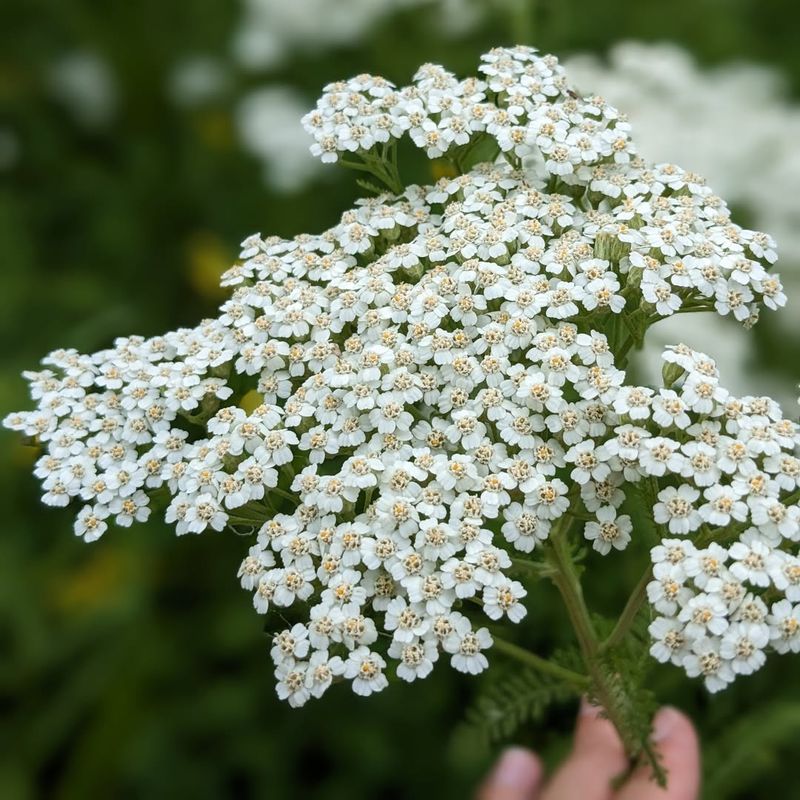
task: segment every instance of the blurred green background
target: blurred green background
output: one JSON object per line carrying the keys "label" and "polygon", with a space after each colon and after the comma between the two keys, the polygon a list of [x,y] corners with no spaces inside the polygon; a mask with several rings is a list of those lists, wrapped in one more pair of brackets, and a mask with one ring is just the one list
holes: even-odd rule
{"label": "blurred green background", "polygon": [[[260,128],[241,134],[247,99],[272,86],[311,107],[323,83],[368,70],[404,83],[423,60],[441,63],[463,75],[474,74],[479,54],[495,44],[526,42],[558,55],[605,53],[620,39],[679,43],[706,67],[743,59],[770,66],[785,76],[792,97],[800,95],[800,9],[788,0],[675,0],[669,3],[490,0],[363,0],[156,1],[4,0],[0,42],[0,250],[2,254],[0,414],[30,406],[19,374],[56,346],[92,352],[122,333],[155,334],[214,313],[221,297],[215,278],[236,256],[238,242],[253,231],[291,235],[332,225],[357,195],[351,175],[307,166],[267,168],[251,151]],[[228,533],[176,539],[161,522],[113,532],[90,547],[72,537],[69,515],[41,507],[30,467],[36,455],[4,431],[0,455],[4,517],[0,548],[0,799],[21,798],[374,798],[467,798],[502,743],[487,743],[462,721],[479,684],[443,667],[418,686],[396,686],[368,701],[341,690],[296,711],[275,700],[267,641],[234,575],[247,544]],[[693,713],[705,740],[708,798],[800,797],[800,777],[792,762],[800,753],[800,699],[797,658],[783,656],[714,698],[673,669],[654,669],[651,682],[664,698]],[[797,382],[797,323],[790,334],[776,325],[759,326],[756,363],[783,386]],[[549,587],[532,592],[522,638],[543,653],[570,639],[564,620]],[[564,704],[515,737],[556,760],[565,747],[575,708]],[[597,570],[588,590],[600,609],[614,611],[639,572],[631,558],[618,558],[613,580]],[[289,148],[302,132],[277,132]]]}

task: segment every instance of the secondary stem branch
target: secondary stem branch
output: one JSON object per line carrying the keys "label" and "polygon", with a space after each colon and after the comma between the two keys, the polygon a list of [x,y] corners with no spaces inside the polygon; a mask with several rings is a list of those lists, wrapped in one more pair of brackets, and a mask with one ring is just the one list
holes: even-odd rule
{"label": "secondary stem branch", "polygon": [[641,752],[643,743],[626,727],[623,704],[627,701],[619,692],[619,686],[615,689],[612,676],[606,674],[601,658],[600,645],[585,602],[582,589],[569,547],[568,528],[562,528],[551,534],[550,561],[554,568],[553,580],[562,597],[575,632],[590,679],[590,693],[616,728],[630,758],[635,760]]}
{"label": "secondary stem branch", "polygon": [[553,580],[561,595],[577,637],[584,659],[588,662],[593,660],[597,651],[598,643],[584,599],[581,585],[574,567],[565,530],[559,530],[552,535],[551,560],[554,569]]}
{"label": "secondary stem branch", "polygon": [[575,688],[583,690],[587,689],[589,685],[589,678],[585,676],[542,658],[531,652],[514,644],[499,638],[493,634],[493,647],[511,657],[541,672],[572,684]]}
{"label": "secondary stem branch", "polygon": [[647,586],[652,579],[652,567],[649,567],[642,576],[630,596],[611,633],[602,644],[600,650],[604,651],[613,647],[621,641],[630,629],[647,596]]}

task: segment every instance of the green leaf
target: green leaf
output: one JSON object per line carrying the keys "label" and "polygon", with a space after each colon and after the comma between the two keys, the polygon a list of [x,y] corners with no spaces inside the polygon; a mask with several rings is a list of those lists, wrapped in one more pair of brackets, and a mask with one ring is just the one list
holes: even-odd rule
{"label": "green leaf", "polygon": [[496,671],[487,675],[487,683],[466,713],[466,725],[475,732],[488,744],[510,739],[523,724],[540,719],[551,705],[575,696],[575,690],[561,681],[530,669],[514,672]]}
{"label": "green leaf", "polygon": [[604,674],[604,686],[611,694],[616,715],[615,722],[627,752],[642,763],[649,765],[658,784],[662,786],[666,784],[667,777],[658,752],[651,744],[652,719],[659,705],[655,694],[645,687],[647,674],[652,662],[648,657],[649,641],[647,630],[649,621],[645,615],[640,615],[630,629],[621,644],[598,657],[597,666]]}
{"label": "green leaf", "polygon": [[356,180],[356,184],[361,188],[368,192],[377,196],[385,193],[387,189],[365,179],[360,178]]}

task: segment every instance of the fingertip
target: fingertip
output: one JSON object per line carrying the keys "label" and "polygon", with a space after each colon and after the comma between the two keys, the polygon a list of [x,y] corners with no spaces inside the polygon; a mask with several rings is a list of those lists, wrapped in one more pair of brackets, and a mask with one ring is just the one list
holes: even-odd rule
{"label": "fingertip", "polygon": [[666,706],[659,710],[653,721],[652,741],[667,776],[666,787],[657,786],[649,765],[643,765],[636,770],[618,795],[618,800],[697,800],[700,786],[700,754],[698,738],[694,725],[688,717],[676,708]]}
{"label": "fingertip", "polygon": [[569,756],[560,767],[548,785],[544,796],[549,800],[571,800],[576,797],[585,800],[605,800],[611,797],[613,780],[627,769],[628,761],[623,745],[613,725],[606,717],[603,707],[591,703],[584,698],[579,709],[575,730],[573,748]]}
{"label": "fingertip", "polygon": [[534,800],[535,794],[542,780],[543,768],[539,757],[531,750],[521,747],[510,747],[502,753],[483,785],[479,794],[480,800]]}
{"label": "fingertip", "polygon": [[697,745],[697,735],[692,721],[680,710],[671,706],[663,706],[653,719],[653,741],[658,742],[675,741],[687,744]]}
{"label": "fingertip", "polygon": [[627,763],[624,747],[612,722],[608,719],[602,706],[591,703],[587,698],[583,696],[579,709],[575,730],[573,751],[593,751],[600,750],[609,755],[613,755],[620,765],[620,769],[624,769]]}

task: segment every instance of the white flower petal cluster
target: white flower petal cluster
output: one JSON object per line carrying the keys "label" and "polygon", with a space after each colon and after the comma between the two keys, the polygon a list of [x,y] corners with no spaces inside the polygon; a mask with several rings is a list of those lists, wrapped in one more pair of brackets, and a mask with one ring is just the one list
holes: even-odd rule
{"label": "white flower petal cluster", "polygon": [[[634,130],[639,152],[649,161],[667,160],[704,174],[711,185],[755,227],[768,231],[780,244],[782,275],[791,304],[800,299],[800,226],[797,222],[796,187],[800,181],[800,109],[786,91],[784,76],[772,67],[738,60],[709,67],[699,64],[691,52],[675,44],[628,41],[615,44],[603,58],[587,53],[572,56],[564,62],[571,81],[585,91],[596,92],[626,111]],[[679,340],[702,349],[710,338],[718,343],[713,354],[731,390],[745,393],[752,384],[753,366],[759,363],[753,337],[720,321],[698,316],[670,320],[654,329],[636,367],[646,381],[657,380],[657,354],[669,343]],[[788,405],[793,396],[792,381],[759,371],[758,379],[772,395]],[[797,330],[791,315],[778,315],[771,323],[794,339]]]}
{"label": "white flower petal cluster", "polygon": [[[50,506],[81,501],[74,530],[88,541],[100,537],[111,522],[124,526],[146,518],[160,497],[178,534],[231,528],[258,532],[238,575],[259,613],[273,612],[289,626],[273,637],[278,694],[294,706],[321,695],[337,679],[365,696],[386,687],[389,665],[403,681],[426,677],[440,657],[467,674],[484,670],[492,637],[480,620],[523,619],[526,590],[509,572],[516,554],[533,552],[565,519],[585,519],[585,538],[600,555],[625,548],[633,533],[625,492],[653,491],[654,514],[671,534],[714,540],[734,529],[740,540],[727,551],[728,568],[743,588],[737,606],[722,581],[692,590],[693,572],[650,592],[653,605],[684,637],[687,670],[753,603],[750,587],[773,586],[793,602],[798,567],[788,545],[798,539],[798,430],[769,398],[733,398],[721,387],[713,360],[681,346],[666,351],[668,389],[626,385],[621,359],[641,326],[679,310],[709,307],[751,323],[761,307],[783,304],[779,280],[767,270],[776,257],[770,237],[732,225],[725,205],[697,177],[671,165],[647,166],[634,156],[620,115],[600,101],[573,98],[554,59],[517,48],[493,51],[482,60],[486,79],[458,82],[436,66],[420,70],[415,93],[395,93],[384,80],[366,77],[327,93],[320,106],[346,115],[349,135],[335,128],[333,154],[348,135],[363,144],[384,124],[360,116],[371,102],[396,94],[397,130],[415,136],[411,105],[439,128],[448,112],[484,106],[487,127],[468,135],[500,135],[500,112],[512,116],[522,142],[543,154],[536,167],[482,164],[461,176],[361,201],[330,230],[289,240],[251,236],[222,282],[233,290],[216,319],[150,339],[129,337],[92,356],[63,350],[50,354],[39,373],[26,373],[37,409],[10,415],[4,424],[35,438],[45,451],[34,468]],[[710,620],[694,608],[709,596]]]}
{"label": "white flower petal cluster", "polygon": [[597,92],[626,111],[633,126],[640,152],[650,160],[670,160],[702,173],[728,202],[746,210],[754,224],[770,231],[780,241],[782,258],[800,278],[800,234],[796,219],[795,188],[800,178],[800,155],[795,144],[800,136],[800,109],[786,90],[784,75],[763,63],[727,62],[710,68],[699,65],[691,52],[675,44],[626,41],[614,45],[604,59],[588,53],[567,58],[565,65],[572,82],[587,91]]}
{"label": "white flower petal cluster", "polygon": [[457,152],[474,145],[480,133],[494,140],[501,151],[522,158],[534,153],[540,154],[546,172],[573,183],[591,178],[591,166],[605,160],[611,164],[627,164],[635,154],[629,138],[630,127],[615,109],[597,97],[580,99],[568,87],[564,71],[553,56],[540,56],[531,48],[519,47],[512,50],[499,48],[484,55],[479,69],[484,77],[461,80],[440,66],[428,63],[419,68],[411,85],[398,89],[382,77],[366,75],[327,85],[316,109],[304,117],[303,124],[316,141],[311,152],[330,163],[349,153],[364,153],[406,137],[432,159]]}
{"label": "white flower petal cluster", "polygon": [[[652,515],[668,534],[651,552],[654,579],[647,586],[647,595],[657,615],[648,629],[654,641],[650,652],[657,660],[682,666],[690,676],[702,676],[709,691],[720,691],[739,674],[750,674],[764,665],[768,647],[779,653],[800,651],[800,506],[800,470],[798,425],[783,418],[777,405],[767,397],[719,397],[682,432],[666,438],[679,460],[668,469],[676,478],[657,493]],[[684,370],[681,396],[698,394],[688,386],[705,383],[711,362],[695,352],[676,348],[665,356]]]}

